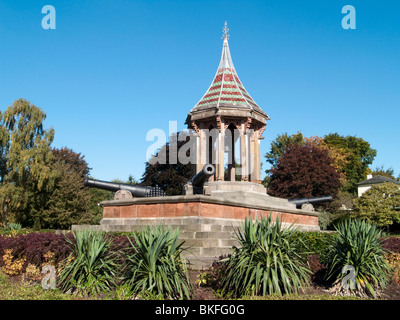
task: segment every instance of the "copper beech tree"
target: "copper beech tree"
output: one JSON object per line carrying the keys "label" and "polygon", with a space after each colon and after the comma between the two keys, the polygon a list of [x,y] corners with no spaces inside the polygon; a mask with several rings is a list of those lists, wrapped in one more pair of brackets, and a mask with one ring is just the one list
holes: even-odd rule
{"label": "copper beech tree", "polygon": [[334,167],[334,160],[330,157],[327,149],[321,148],[311,143],[307,142],[302,144],[294,143],[287,147],[279,158],[276,164],[271,170],[271,180],[269,184],[268,195],[286,198],[292,198],[315,197],[328,195],[335,196],[341,186],[340,175]]}

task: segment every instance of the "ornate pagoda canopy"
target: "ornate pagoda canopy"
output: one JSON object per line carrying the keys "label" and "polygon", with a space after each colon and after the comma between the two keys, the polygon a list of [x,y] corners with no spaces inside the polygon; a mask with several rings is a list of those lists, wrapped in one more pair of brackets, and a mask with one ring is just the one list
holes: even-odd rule
{"label": "ornate pagoda canopy", "polygon": [[241,82],[233,64],[229,48],[228,39],[229,38],[227,25],[225,21],[223,32],[223,47],[220,62],[215,76],[209,88],[200,100],[192,109],[188,115],[187,123],[190,125],[190,121],[207,118],[217,114],[225,116],[235,116],[250,117],[264,124],[269,120],[268,116],[257,104],[247,91]]}

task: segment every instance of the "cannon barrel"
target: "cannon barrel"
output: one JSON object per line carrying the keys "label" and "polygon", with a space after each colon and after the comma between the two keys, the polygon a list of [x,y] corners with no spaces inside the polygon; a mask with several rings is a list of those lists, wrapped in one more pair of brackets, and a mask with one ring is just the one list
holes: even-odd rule
{"label": "cannon barrel", "polygon": [[148,186],[142,186],[132,185],[120,183],[116,183],[105,181],[86,178],[83,185],[87,186],[110,191],[115,192],[119,190],[126,190],[130,192],[134,197],[140,197],[161,196],[165,195],[163,191],[159,189]]}
{"label": "cannon barrel", "polygon": [[332,201],[332,197],[330,196],[322,196],[320,197],[309,198],[305,198],[289,199],[288,201],[295,204],[296,206],[296,208],[301,208],[302,205],[306,203],[308,203],[312,204],[330,201]]}
{"label": "cannon barrel", "polygon": [[192,186],[196,188],[202,188],[204,184],[208,179],[211,176],[215,173],[215,169],[214,165],[210,164],[207,164],[203,166],[202,170],[195,175],[191,180]]}

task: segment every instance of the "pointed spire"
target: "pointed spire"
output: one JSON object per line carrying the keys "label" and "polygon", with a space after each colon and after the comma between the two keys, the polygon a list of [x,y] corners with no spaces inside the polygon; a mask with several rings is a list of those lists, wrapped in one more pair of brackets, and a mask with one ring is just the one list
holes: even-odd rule
{"label": "pointed spire", "polygon": [[205,108],[213,106],[217,108],[221,106],[235,106],[240,107],[244,106],[262,111],[260,107],[255,102],[248,93],[240,81],[233,64],[228,43],[229,33],[228,35],[229,30],[226,20],[225,22],[223,32],[223,45],[221,57],[217,72],[210,86],[202,98],[192,110],[199,108]]}
{"label": "pointed spire", "polygon": [[229,29],[227,25],[227,24],[226,20],[224,25],[223,32],[223,48],[220,63],[218,69],[225,68],[235,69],[234,68],[232,60],[230,53],[228,42],[229,36],[228,31],[229,33]]}

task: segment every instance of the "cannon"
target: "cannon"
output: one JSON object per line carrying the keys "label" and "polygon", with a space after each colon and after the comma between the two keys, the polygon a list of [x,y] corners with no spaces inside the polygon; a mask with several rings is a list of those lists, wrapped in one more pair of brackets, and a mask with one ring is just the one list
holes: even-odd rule
{"label": "cannon", "polygon": [[215,173],[215,169],[214,165],[210,164],[205,164],[207,165],[204,165],[201,171],[200,171],[195,175],[194,175],[187,185],[185,185],[186,191],[185,189],[185,194],[203,194],[203,189],[205,182],[207,182],[210,176],[211,176]]}
{"label": "cannon", "polygon": [[332,197],[330,196],[320,196],[322,197],[307,198],[303,198],[291,199],[287,200],[291,203],[294,203],[298,209],[306,209],[312,211],[314,210],[313,205],[313,204],[325,202],[330,201],[332,201]]}
{"label": "cannon", "polygon": [[146,186],[142,186],[119,183],[115,183],[106,181],[92,179],[86,178],[84,181],[84,185],[90,187],[111,191],[116,193],[114,197],[115,200],[128,199],[134,197],[145,197],[166,196],[163,190],[157,186],[156,187]]}

